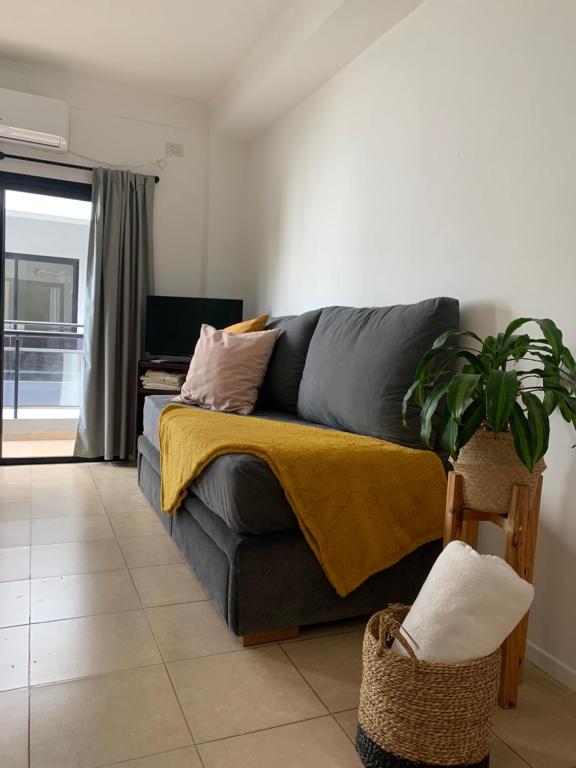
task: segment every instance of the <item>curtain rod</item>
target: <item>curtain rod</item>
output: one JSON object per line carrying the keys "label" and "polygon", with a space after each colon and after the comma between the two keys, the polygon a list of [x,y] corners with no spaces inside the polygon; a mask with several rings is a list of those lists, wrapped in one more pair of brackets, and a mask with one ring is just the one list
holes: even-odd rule
{"label": "curtain rod", "polygon": [[[94,168],[89,166],[42,159],[16,155],[7,153],[0,151],[0,161],[6,159],[12,159],[35,163],[63,167],[92,172]],[[159,177],[155,175],[154,179],[156,184],[160,181]]]}

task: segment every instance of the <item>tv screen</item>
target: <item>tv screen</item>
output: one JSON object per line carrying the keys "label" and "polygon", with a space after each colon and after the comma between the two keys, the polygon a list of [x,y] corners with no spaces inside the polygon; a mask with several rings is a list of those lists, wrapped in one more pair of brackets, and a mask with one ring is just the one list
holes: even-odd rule
{"label": "tv screen", "polygon": [[234,299],[219,299],[155,296],[147,296],[146,312],[145,352],[151,356],[176,357],[191,357],[199,336],[201,325],[205,323],[218,329],[242,321],[243,301]]}

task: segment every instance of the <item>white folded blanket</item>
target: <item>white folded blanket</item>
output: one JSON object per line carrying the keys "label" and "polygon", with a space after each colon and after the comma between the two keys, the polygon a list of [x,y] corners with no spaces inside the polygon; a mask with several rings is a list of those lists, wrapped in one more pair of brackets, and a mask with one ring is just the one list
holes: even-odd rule
{"label": "white folded blanket", "polygon": [[[418,658],[429,661],[449,662],[468,661],[492,653],[505,639],[529,610],[534,594],[534,587],[523,579],[502,559],[496,556],[482,555],[461,541],[452,541],[438,558],[402,625],[404,636],[412,646]],[[396,639],[392,647],[394,651],[407,656],[406,651]]]}

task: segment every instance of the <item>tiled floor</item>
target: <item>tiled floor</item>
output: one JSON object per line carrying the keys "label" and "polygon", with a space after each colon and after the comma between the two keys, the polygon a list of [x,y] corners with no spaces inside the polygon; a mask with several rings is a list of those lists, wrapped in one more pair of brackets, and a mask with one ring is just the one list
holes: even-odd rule
{"label": "tiled floor", "polygon": [[[361,665],[362,626],[358,621],[307,629],[299,640],[244,650],[229,632],[137,488],[135,469],[105,465],[55,465],[0,468],[0,764],[1,768],[287,768],[359,768],[353,745]],[[497,713],[491,768],[576,768],[576,696],[530,667],[517,711]]]}

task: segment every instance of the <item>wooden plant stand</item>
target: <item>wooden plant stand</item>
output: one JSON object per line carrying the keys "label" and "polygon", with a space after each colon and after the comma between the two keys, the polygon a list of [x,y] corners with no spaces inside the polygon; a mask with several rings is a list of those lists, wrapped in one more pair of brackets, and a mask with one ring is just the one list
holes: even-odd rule
{"label": "wooden plant stand", "polygon": [[[531,508],[529,500],[529,487],[525,485],[517,485],[513,487],[508,514],[489,513],[464,507],[463,498],[463,477],[452,470],[448,476],[448,484],[444,536],[444,546],[454,540],[461,540],[475,548],[477,544],[479,522],[486,521],[494,523],[503,528],[506,534],[506,547],[505,560],[523,578],[532,584],[533,578],[542,485],[542,476],[539,479]],[[522,680],[529,616],[527,615],[506,639],[502,647],[502,663],[499,702],[500,707],[508,709],[517,707],[518,687]]]}

